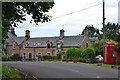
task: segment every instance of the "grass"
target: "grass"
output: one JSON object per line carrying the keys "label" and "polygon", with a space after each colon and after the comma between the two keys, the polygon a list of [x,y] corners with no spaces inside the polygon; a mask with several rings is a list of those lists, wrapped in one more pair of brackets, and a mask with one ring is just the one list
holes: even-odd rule
{"label": "grass", "polygon": [[[112,66],[115,66],[113,67],[118,69],[120,66],[120,65],[116,65],[106,64],[101,63],[101,67],[105,67],[112,68]],[[95,63],[93,64],[80,62],[75,63],[71,61],[72,62],[67,62],[70,64],[81,64],[81,63],[93,66],[97,66],[98,64],[99,63]]]}
{"label": "grass", "polygon": [[0,65],[0,80],[1,80],[2,76],[2,65]]}
{"label": "grass", "polygon": [[3,80],[6,78],[10,80],[19,80],[21,77],[20,72],[14,68],[3,65],[2,66],[2,76]]}

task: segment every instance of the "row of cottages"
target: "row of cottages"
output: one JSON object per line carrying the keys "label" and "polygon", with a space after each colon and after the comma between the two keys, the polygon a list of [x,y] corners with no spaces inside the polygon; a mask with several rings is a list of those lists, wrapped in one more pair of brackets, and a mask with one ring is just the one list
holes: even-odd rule
{"label": "row of cottages", "polygon": [[84,35],[70,36],[65,36],[64,34],[65,32],[62,28],[60,31],[60,36],[56,37],[44,37],[30,38],[30,32],[31,31],[27,30],[26,29],[25,36],[21,37],[17,37],[17,35],[16,35],[13,27],[8,33],[8,37],[10,37],[6,40],[5,45],[6,50],[6,54],[16,54],[16,53],[21,55],[23,58],[28,59],[34,59],[39,55],[43,56],[46,55],[51,56],[56,55],[59,51],[63,50],[67,50],[67,49],[72,47],[79,48],[81,47],[84,48],[88,47],[89,45],[97,40],[97,38],[93,37],[92,38],[88,36],[88,29],[86,26],[84,30]]}

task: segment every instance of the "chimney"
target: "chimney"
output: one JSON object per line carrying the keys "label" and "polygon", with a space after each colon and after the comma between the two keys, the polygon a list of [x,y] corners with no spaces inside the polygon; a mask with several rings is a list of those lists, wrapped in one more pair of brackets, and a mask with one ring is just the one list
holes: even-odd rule
{"label": "chimney", "polygon": [[61,40],[64,36],[64,30],[62,28],[60,31],[60,38]]}
{"label": "chimney", "polygon": [[89,33],[88,35],[89,32],[88,27],[87,25],[84,30],[84,36],[87,36],[88,38]]}
{"label": "chimney", "polygon": [[11,28],[10,31],[15,37],[16,35],[14,29],[15,28]]}
{"label": "chimney", "polygon": [[28,40],[30,37],[30,32],[31,31],[27,30],[25,32],[25,36]]}

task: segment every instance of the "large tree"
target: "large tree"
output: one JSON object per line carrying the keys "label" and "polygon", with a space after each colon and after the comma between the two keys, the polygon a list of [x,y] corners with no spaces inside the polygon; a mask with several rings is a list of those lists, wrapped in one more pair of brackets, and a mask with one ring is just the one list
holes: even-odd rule
{"label": "large tree", "polygon": [[[120,25],[113,23],[108,22],[105,27],[105,35],[106,39],[111,39],[119,42],[120,40]],[[102,31],[103,33],[103,29],[102,27]]]}
{"label": "large tree", "polygon": [[23,21],[27,20],[23,17],[26,16],[28,14],[29,16],[30,14],[32,18],[30,22],[35,22],[38,26],[38,22],[41,22],[42,23],[50,21],[51,16],[47,15],[46,12],[47,12],[54,6],[54,2],[3,2],[2,5],[2,40],[4,41],[7,37],[7,33],[11,26],[12,27],[17,27],[18,25],[18,23],[23,23]]}

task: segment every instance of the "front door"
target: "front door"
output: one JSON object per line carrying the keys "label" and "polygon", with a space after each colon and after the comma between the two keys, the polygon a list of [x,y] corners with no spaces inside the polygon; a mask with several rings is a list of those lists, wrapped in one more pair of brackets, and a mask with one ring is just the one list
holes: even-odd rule
{"label": "front door", "polygon": [[32,60],[32,55],[33,54],[29,53],[29,61]]}

